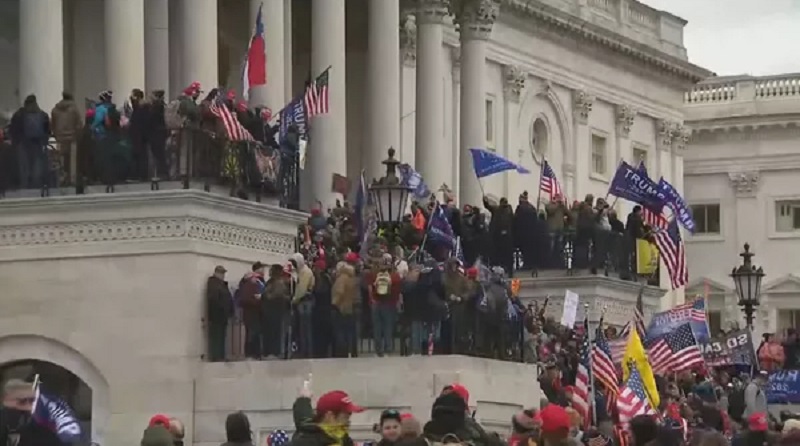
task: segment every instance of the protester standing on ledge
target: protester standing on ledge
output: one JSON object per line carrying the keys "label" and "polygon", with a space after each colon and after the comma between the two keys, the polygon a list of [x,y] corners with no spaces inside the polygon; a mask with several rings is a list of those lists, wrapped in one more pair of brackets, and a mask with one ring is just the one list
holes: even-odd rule
{"label": "protester standing on ledge", "polygon": [[225,350],[226,336],[229,320],[233,315],[233,301],[227,281],[225,281],[225,275],[227,271],[223,266],[216,266],[213,275],[208,278],[207,285],[207,296],[206,300],[207,308],[208,334],[208,360],[212,362],[217,362],[225,359]]}

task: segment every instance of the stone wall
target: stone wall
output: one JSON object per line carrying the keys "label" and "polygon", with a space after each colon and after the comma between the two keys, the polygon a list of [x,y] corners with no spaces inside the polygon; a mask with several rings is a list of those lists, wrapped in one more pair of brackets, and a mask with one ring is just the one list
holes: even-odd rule
{"label": "stone wall", "polygon": [[487,428],[504,435],[509,434],[511,416],[524,407],[537,406],[542,395],[537,379],[536,366],[460,356],[404,357],[333,359],[224,363],[202,364],[195,384],[194,445],[215,446],[225,441],[224,422],[229,413],[242,409],[249,417],[257,444],[264,444],[266,436],[274,429],[294,430],[291,409],[305,378],[311,372],[315,397],[329,390],[343,390],[349,393],[354,402],[366,408],[365,412],[353,416],[352,435],[356,441],[375,438],[371,430],[381,411],[390,408],[411,412],[423,422],[428,420],[433,401],[444,386],[458,381],[470,390],[470,406],[476,413],[476,418]]}

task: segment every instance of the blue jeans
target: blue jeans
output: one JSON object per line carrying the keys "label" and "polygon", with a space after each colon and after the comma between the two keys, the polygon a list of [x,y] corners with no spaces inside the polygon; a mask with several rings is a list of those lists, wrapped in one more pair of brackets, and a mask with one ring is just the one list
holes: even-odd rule
{"label": "blue jeans", "polygon": [[296,306],[299,317],[298,337],[299,343],[298,348],[298,352],[301,357],[309,358],[313,356],[313,323],[312,316],[314,304],[313,300],[311,298],[307,298]]}
{"label": "blue jeans", "polygon": [[378,303],[374,303],[372,309],[373,332],[375,343],[375,352],[380,356],[393,353],[394,344],[394,334],[397,317],[397,309],[394,304]]}
{"label": "blue jeans", "polygon": [[[440,322],[426,322],[415,320],[411,322],[411,354],[422,354],[424,350],[427,355],[429,338],[431,333],[433,334],[434,342],[438,342],[440,338]],[[423,343],[425,347],[423,350]]]}
{"label": "blue jeans", "polygon": [[17,145],[17,155],[20,183],[20,189],[35,188],[39,188],[43,186],[43,181],[45,173],[49,166],[46,166],[46,160],[47,154],[44,146],[34,142],[25,141]]}

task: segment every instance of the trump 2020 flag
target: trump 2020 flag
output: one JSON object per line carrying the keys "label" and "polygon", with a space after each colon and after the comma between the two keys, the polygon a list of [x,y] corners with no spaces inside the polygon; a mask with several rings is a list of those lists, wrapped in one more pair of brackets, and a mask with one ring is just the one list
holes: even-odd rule
{"label": "trump 2020 flag", "polygon": [[245,60],[243,72],[243,97],[248,100],[250,89],[259,86],[266,85],[267,81],[266,64],[265,31],[262,16],[263,2],[259,7],[256,19],[254,32],[249,44]]}
{"label": "trump 2020 flag", "polygon": [[402,178],[402,184],[410,188],[413,195],[419,200],[427,199],[431,194],[430,188],[427,185],[419,172],[413,169],[409,164],[405,163],[398,166],[398,168]]}
{"label": "trump 2020 flag", "polygon": [[474,169],[477,177],[481,178],[505,171],[510,170],[515,170],[520,173],[527,174],[531,172],[527,169],[500,156],[488,150],[476,148],[471,148],[470,151],[472,156]]}
{"label": "trump 2020 flag", "polygon": [[52,430],[63,443],[71,444],[82,440],[83,433],[78,420],[73,411],[66,402],[56,397],[50,396],[42,392],[38,383],[35,383],[35,396],[32,408],[32,418],[39,424]]}
{"label": "trump 2020 flag", "polygon": [[430,241],[434,243],[438,243],[445,246],[450,250],[455,250],[456,246],[456,238],[453,230],[442,208],[437,204],[430,217],[428,232],[427,234]]}

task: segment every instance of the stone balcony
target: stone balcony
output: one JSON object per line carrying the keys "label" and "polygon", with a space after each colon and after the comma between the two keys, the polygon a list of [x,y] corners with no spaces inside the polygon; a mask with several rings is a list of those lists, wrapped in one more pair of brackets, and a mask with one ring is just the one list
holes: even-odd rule
{"label": "stone balcony", "polygon": [[771,121],[776,124],[794,114],[792,121],[796,121],[797,116],[800,112],[800,74],[784,74],[784,75],[756,77],[752,76],[732,76],[711,78],[698,83],[693,89],[686,93],[684,99],[686,120],[695,130],[699,127],[713,131],[717,120],[720,129],[730,127],[731,121],[738,120],[745,124],[744,119],[758,117]]}

